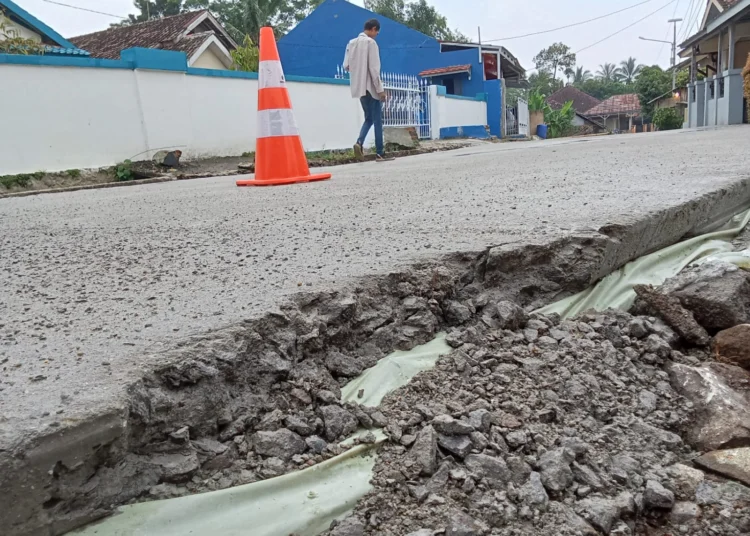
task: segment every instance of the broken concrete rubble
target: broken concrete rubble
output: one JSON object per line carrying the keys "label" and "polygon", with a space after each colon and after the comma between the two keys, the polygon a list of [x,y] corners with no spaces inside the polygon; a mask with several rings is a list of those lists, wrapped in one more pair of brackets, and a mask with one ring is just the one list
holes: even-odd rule
{"label": "broken concrete rubble", "polygon": [[737,367],[714,363],[696,367],[679,363],[672,363],[667,366],[667,371],[676,390],[690,402],[695,409],[695,425],[689,428],[687,434],[690,442],[697,448],[706,452],[730,447],[750,445],[750,399],[747,393],[733,389],[730,384],[734,381],[742,379],[747,384],[750,379],[750,375],[744,370]]}
{"label": "broken concrete rubble", "polygon": [[[374,490],[354,511],[366,523],[365,534],[399,535],[426,529],[436,531],[451,525],[450,512],[457,507],[475,521],[486,524],[488,533],[525,535],[596,534],[646,534],[646,528],[664,536],[674,520],[686,525],[687,534],[707,534],[705,526],[719,527],[734,535],[742,523],[722,518],[720,509],[697,506],[705,473],[678,463],[691,457],[691,450],[680,435],[689,430],[702,406],[691,407],[660,363],[693,369],[695,361],[671,346],[680,342],[656,319],[636,319],[624,313],[607,312],[568,322],[542,317],[530,319],[526,328],[542,333],[565,331],[567,335],[556,334],[566,345],[550,349],[518,331],[472,326],[458,328],[454,336],[458,346],[452,355],[441,359],[435,370],[419,374],[411,383],[386,397],[380,409],[389,422],[399,422],[402,434],[431,437],[428,464],[440,468],[441,477],[424,475],[411,487],[389,476],[412,468],[422,449],[407,449],[397,441],[384,444],[375,467]],[[487,444],[473,442],[471,455],[444,448],[441,441],[472,438],[480,427]],[[629,339],[627,345],[614,346],[613,340]],[[734,502],[746,516],[750,510]],[[638,336],[629,334],[633,326]]]}
{"label": "broken concrete rubble", "polygon": [[696,320],[710,332],[715,333],[750,321],[750,274],[734,265],[720,261],[710,261],[684,270],[676,276],[666,281],[662,286],[662,291],[678,299],[682,305],[694,315]]}
{"label": "broken concrete rubble", "polygon": [[726,363],[739,366],[746,370],[750,371],[750,324],[741,324],[723,331],[717,334],[714,340],[714,350],[717,360]]}
{"label": "broken concrete rubble", "polygon": [[718,451],[708,453],[695,459],[694,463],[704,469],[716,473],[744,484],[750,486],[750,448],[741,448]]}

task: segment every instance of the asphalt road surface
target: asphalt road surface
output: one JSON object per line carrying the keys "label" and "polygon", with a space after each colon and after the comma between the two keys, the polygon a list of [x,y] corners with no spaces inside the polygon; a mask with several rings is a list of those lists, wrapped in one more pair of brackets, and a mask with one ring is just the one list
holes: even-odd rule
{"label": "asphalt road surface", "polygon": [[401,159],[390,163],[368,163],[332,168],[333,181],[271,188],[237,188],[230,177],[4,199],[0,200],[0,396],[1,428],[51,426],[72,401],[88,405],[107,399],[128,380],[144,353],[170,346],[179,338],[246,319],[273,308],[283,296],[299,291],[330,287],[353,277],[389,272],[400,265],[454,251],[479,251],[493,244],[555,237],[579,229],[597,229],[606,223],[621,222],[695,198],[750,175],[750,127],[602,137],[542,142],[492,144]]}

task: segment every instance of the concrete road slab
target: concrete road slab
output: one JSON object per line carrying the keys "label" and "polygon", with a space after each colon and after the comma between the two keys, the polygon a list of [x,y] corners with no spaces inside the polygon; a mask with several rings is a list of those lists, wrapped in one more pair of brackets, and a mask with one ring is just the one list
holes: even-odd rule
{"label": "concrete road slab", "polygon": [[458,251],[480,251],[495,244],[551,239],[582,229],[598,229],[610,223],[626,223],[652,212],[683,203],[750,177],[750,127],[574,139],[557,141],[495,144],[409,158],[389,163],[367,163],[334,168],[331,182],[271,188],[238,189],[231,177],[0,200],[0,405],[0,437],[9,440],[24,431],[59,426],[59,421],[119,398],[124,385],[150,364],[144,356],[173,345],[181,338],[249,318],[273,308],[283,297],[302,290],[328,288],[357,277],[385,273],[412,262]]}

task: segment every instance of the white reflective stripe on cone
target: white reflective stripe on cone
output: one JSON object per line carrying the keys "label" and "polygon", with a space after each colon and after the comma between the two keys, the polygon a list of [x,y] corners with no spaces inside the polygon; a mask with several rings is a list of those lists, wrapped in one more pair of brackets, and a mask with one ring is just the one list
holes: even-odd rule
{"label": "white reflective stripe on cone", "polygon": [[258,111],[258,132],[257,137],[260,138],[284,136],[298,136],[299,132],[291,109],[274,109],[270,110]]}
{"label": "white reflective stripe on cone", "polygon": [[286,87],[286,84],[281,62],[277,60],[272,61],[261,61],[258,68],[259,76],[259,89]]}

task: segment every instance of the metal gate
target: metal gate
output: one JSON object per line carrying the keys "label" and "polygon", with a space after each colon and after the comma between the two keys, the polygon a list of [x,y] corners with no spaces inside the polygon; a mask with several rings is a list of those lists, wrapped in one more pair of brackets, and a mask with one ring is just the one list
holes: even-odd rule
{"label": "metal gate", "polygon": [[523,99],[519,98],[517,106],[518,118],[518,134],[525,137],[529,137],[529,116],[528,103]]}
{"label": "metal gate", "polygon": [[524,99],[518,98],[516,106],[506,106],[505,111],[504,132],[504,136],[509,137],[516,136],[529,137],[529,118],[528,103]]}
{"label": "metal gate", "polygon": [[[381,73],[381,77],[387,97],[383,107],[383,127],[400,127],[405,128],[414,127],[420,139],[431,139],[431,127],[429,103],[429,85],[427,81],[417,76],[394,73]],[[345,72],[341,66],[337,66],[336,79],[349,79],[349,73]]]}

